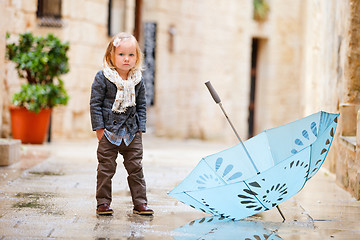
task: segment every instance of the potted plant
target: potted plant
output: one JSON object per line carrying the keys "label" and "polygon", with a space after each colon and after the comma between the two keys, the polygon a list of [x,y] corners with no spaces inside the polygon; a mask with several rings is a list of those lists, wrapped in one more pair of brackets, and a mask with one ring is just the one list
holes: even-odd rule
{"label": "potted plant", "polygon": [[270,9],[269,5],[266,0],[254,0],[253,2],[254,10],[254,14],[253,16],[254,20],[259,21],[257,22],[262,22],[266,20],[268,20],[267,19]]}
{"label": "potted plant", "polygon": [[[19,139],[24,143],[42,144],[44,140],[49,127],[50,117],[52,108],[58,105],[66,105],[69,97],[59,76],[68,72],[69,68],[67,53],[69,49],[69,42],[61,42],[58,38],[49,33],[46,37],[38,36],[34,36],[31,32],[20,34],[17,42],[7,43],[6,48],[6,57],[15,64],[19,77],[25,79],[26,83],[21,86],[21,90],[13,95],[12,100],[13,105],[10,106],[12,131],[13,138]],[[10,35],[8,33],[6,37],[9,42]]]}

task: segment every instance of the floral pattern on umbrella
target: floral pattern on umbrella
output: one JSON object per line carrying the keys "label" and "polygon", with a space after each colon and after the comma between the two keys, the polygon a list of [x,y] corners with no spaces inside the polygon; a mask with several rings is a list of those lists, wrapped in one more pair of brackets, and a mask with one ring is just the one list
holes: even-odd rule
{"label": "floral pattern on umbrella", "polygon": [[[243,143],[253,159],[248,158],[244,153],[241,146],[237,145],[221,152],[203,158],[195,169],[175,188],[168,194],[201,211],[231,219],[238,220],[266,210],[272,209],[293,196],[303,188],[306,182],[319,170],[325,159],[334,137],[338,115],[324,112],[320,112],[280,127],[267,130]],[[253,161],[260,171],[257,174],[249,160]]]}

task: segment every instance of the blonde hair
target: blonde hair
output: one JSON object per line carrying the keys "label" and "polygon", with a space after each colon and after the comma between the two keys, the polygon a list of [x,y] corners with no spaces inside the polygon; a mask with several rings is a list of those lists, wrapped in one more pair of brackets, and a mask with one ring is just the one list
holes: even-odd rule
{"label": "blonde hair", "polygon": [[120,41],[128,41],[126,40],[134,41],[136,48],[136,53],[137,57],[134,68],[131,70],[143,70],[143,58],[144,60],[143,53],[142,53],[138,42],[134,36],[128,33],[124,32],[120,32],[113,37],[109,43],[106,50],[103,60],[104,64],[106,62],[109,67],[111,68],[115,68],[114,60],[115,54],[115,50],[118,45],[117,43]]}

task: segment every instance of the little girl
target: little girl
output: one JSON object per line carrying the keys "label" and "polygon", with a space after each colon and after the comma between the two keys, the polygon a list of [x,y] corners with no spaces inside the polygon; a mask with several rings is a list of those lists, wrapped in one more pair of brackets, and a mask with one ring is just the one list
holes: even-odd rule
{"label": "little girl", "polygon": [[90,109],[92,128],[95,132],[99,141],[97,152],[98,163],[97,174],[97,189],[96,194],[97,206],[96,213],[100,215],[110,215],[114,212],[110,207],[112,199],[112,178],[115,173],[117,164],[116,160],[119,152],[123,157],[124,161],[123,163],[128,173],[127,178],[134,206],[133,213],[145,215],[151,215],[154,211],[147,207],[146,186],[142,166],[142,157],[143,153],[142,138],[142,133],[146,131],[146,109],[145,88],[141,73],[143,57],[139,45],[134,36],[127,33],[120,33],[113,37],[108,46],[103,59],[103,69],[96,74],[91,90]]}

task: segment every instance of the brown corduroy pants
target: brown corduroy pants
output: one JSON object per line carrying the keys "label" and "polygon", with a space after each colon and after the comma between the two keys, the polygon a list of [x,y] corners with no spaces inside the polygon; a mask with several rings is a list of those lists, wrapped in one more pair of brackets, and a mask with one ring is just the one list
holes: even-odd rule
{"label": "brown corduroy pants", "polygon": [[97,205],[106,203],[110,205],[112,200],[112,179],[116,171],[117,164],[116,160],[119,152],[123,157],[123,163],[128,174],[127,178],[134,206],[141,204],[147,203],[146,192],[146,185],[143,172],[142,163],[143,150],[142,141],[142,137],[140,133],[136,133],[135,137],[128,147],[122,142],[120,146],[117,146],[108,141],[108,140],[104,135],[100,140],[97,151],[98,164],[97,173],[97,188],[96,195]]}

